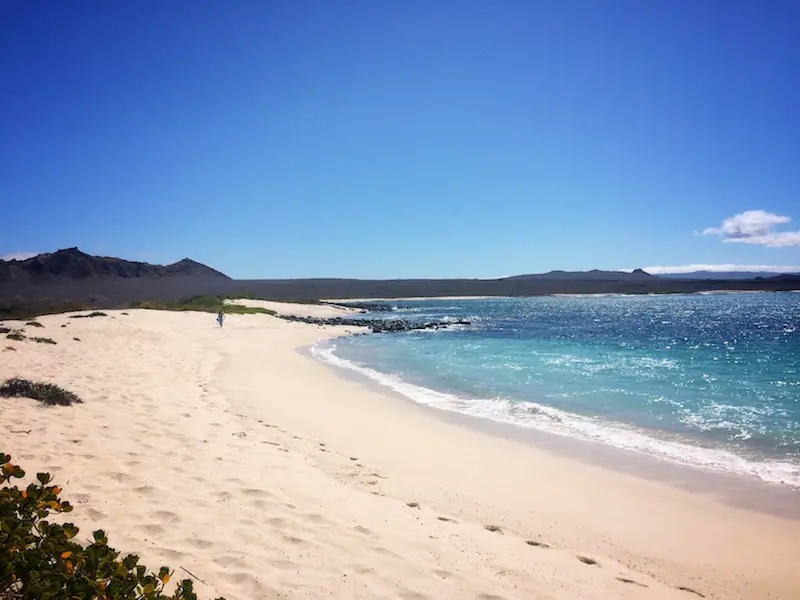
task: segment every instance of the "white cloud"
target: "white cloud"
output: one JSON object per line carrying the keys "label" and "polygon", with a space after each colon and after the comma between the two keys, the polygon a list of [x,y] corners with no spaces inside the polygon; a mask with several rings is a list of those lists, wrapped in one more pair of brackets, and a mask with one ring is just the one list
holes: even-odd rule
{"label": "white cloud", "polygon": [[33,257],[38,255],[40,253],[32,252],[18,252],[0,255],[0,260],[6,261],[17,260],[25,260]]}
{"label": "white cloud", "polygon": [[763,245],[775,247],[800,246],[800,231],[786,231],[782,232],[774,231],[774,226],[787,223],[791,221],[790,217],[767,212],[763,210],[753,210],[744,212],[725,219],[719,227],[711,227],[702,231],[702,235],[718,235],[722,237],[724,242],[734,242]]}
{"label": "white cloud", "polygon": [[[785,273],[800,273],[800,266],[755,265],[719,264],[688,264],[690,265],[670,266],[651,266],[642,268],[644,271],[653,275],[690,273],[699,271],[718,272],[762,272]],[[626,269],[623,271],[631,271],[631,269]]]}

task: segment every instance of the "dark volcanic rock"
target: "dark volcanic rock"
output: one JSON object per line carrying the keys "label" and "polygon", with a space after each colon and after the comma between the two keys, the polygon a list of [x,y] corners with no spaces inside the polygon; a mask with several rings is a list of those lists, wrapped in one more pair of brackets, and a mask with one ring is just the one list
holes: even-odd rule
{"label": "dark volcanic rock", "polygon": [[383,333],[402,332],[418,330],[446,328],[455,325],[470,325],[471,321],[461,320],[451,321],[413,322],[403,319],[357,318],[338,317],[328,318],[322,318],[306,316],[278,315],[279,318],[289,321],[318,325],[368,327],[375,333]]}
{"label": "dark volcanic rock", "polygon": [[325,303],[330,305],[349,309],[364,310],[370,312],[390,312],[395,310],[395,307],[390,304],[375,302],[337,302],[335,303]]}

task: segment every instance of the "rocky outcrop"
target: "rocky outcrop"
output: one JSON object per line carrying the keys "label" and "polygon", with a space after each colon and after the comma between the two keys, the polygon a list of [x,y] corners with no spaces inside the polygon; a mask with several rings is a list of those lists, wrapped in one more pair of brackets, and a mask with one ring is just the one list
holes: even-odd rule
{"label": "rocky outcrop", "polygon": [[284,315],[277,315],[283,320],[317,325],[334,326],[368,327],[375,333],[391,333],[418,330],[443,329],[455,325],[471,325],[470,321],[463,320],[445,321],[415,322],[403,319],[357,318],[341,317],[323,318],[306,316]]}
{"label": "rocky outcrop", "polygon": [[325,304],[332,306],[344,308],[352,310],[361,310],[369,312],[391,312],[395,310],[394,306],[388,303],[370,302],[325,302]]}

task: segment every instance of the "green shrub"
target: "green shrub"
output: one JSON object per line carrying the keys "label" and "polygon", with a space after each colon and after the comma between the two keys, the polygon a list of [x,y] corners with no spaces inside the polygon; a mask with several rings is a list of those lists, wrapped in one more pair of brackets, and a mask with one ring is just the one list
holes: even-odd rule
{"label": "green shrub", "polygon": [[50,484],[51,476],[47,473],[38,473],[36,482],[21,490],[9,483],[11,479],[22,479],[26,474],[19,466],[11,464],[11,456],[0,453],[0,540],[0,598],[27,600],[95,599],[102,600],[198,600],[190,580],[179,581],[175,592],[168,597],[163,591],[175,571],[163,565],[156,574],[139,564],[139,557],[131,554],[121,557],[121,553],[108,545],[108,537],[103,530],[93,531],[93,538],[86,546],[75,542],[79,529],[72,523],[56,524],[45,520],[52,513],[70,513],[74,507],[59,497],[62,488]]}
{"label": "green shrub", "polygon": [[224,303],[227,297],[221,296],[211,296],[207,295],[193,297],[173,302],[142,301],[136,304],[136,308],[155,310],[178,311],[192,311],[216,313],[220,311],[229,314],[266,314],[275,316],[276,312],[268,309],[257,307],[249,307]]}
{"label": "green shrub", "polygon": [[38,337],[31,337],[29,339],[37,343],[42,343],[54,345],[58,343],[50,338]]}
{"label": "green shrub", "polygon": [[41,328],[45,327],[39,322],[34,320],[26,322],[26,325],[29,326],[40,328]]}
{"label": "green shrub", "polygon": [[82,315],[70,315],[69,319],[70,318],[88,318],[105,317],[109,316],[106,313],[98,311],[95,311],[88,314]]}
{"label": "green shrub", "polygon": [[47,405],[60,405],[67,406],[76,403],[82,403],[81,399],[73,393],[53,384],[36,382],[18,378],[7,379],[0,387],[0,397],[24,397],[37,400]]}
{"label": "green shrub", "polygon": [[7,334],[11,332],[12,330],[9,328],[4,326],[0,326],[0,334]]}
{"label": "green shrub", "polygon": [[10,339],[16,341],[22,341],[28,338],[20,331],[13,331],[7,335],[7,339]]}

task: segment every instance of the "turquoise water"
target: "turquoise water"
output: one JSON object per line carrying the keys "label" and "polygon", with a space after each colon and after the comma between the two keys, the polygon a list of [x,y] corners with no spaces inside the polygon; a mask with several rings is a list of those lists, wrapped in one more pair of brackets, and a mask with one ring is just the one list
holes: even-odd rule
{"label": "turquoise water", "polygon": [[425,320],[435,318],[468,318],[474,324],[447,330],[361,336],[336,340],[312,349],[323,360],[358,371],[423,404],[534,429],[596,441],[700,467],[752,475],[771,482],[800,486],[800,293],[759,293],[658,296],[588,296],[395,302],[392,316]]}

